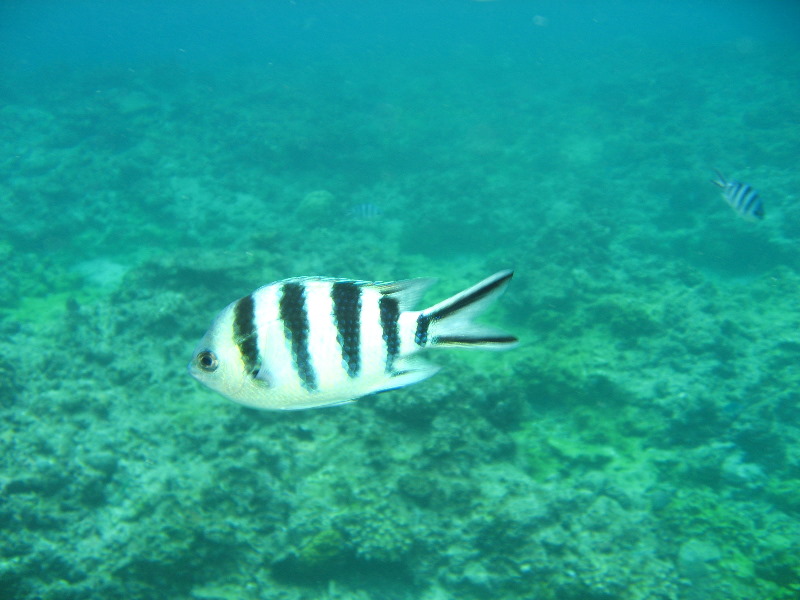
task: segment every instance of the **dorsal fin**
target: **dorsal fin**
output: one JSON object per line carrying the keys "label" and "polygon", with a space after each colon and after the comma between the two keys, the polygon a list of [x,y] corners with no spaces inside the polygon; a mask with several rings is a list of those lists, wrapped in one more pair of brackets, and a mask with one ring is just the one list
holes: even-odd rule
{"label": "dorsal fin", "polygon": [[391,282],[371,284],[382,294],[394,298],[398,303],[400,312],[405,311],[413,310],[420,300],[425,291],[438,280],[434,278],[416,278]]}

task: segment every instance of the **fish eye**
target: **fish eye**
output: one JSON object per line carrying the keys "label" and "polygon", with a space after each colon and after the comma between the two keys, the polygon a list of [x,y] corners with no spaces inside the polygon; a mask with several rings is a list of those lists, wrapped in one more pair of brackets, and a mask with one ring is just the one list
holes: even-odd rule
{"label": "fish eye", "polygon": [[219,367],[219,361],[216,355],[210,351],[206,350],[201,352],[197,355],[196,362],[201,370],[208,373],[214,372]]}

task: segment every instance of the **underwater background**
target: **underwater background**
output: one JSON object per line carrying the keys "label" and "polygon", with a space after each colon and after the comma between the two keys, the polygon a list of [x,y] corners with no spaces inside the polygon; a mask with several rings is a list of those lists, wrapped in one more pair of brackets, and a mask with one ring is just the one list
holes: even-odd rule
{"label": "underwater background", "polygon": [[[800,5],[794,2],[668,1],[283,1],[201,2],[4,0],[0,13],[0,599],[601,600],[799,599],[800,586]],[[445,368],[429,381],[342,407],[285,413],[253,411],[227,401],[189,378],[185,368],[195,344],[222,306],[268,282],[305,274],[376,280],[439,277],[422,304],[429,305],[504,267],[517,271],[508,292],[485,319],[519,336],[523,344],[508,353],[437,352],[428,357]],[[710,181],[715,168],[760,190],[767,217],[756,223],[737,216]]]}

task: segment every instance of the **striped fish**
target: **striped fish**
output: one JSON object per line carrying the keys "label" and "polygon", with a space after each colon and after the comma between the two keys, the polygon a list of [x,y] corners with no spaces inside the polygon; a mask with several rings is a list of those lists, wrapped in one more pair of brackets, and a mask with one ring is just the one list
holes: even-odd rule
{"label": "striped fish", "polygon": [[383,215],[383,212],[381,208],[375,204],[371,203],[360,203],[352,206],[347,212],[347,214],[350,218],[358,220],[373,221],[377,219]]}
{"label": "striped fish", "polygon": [[234,401],[258,409],[292,410],[335,405],[353,401],[362,396],[414,384],[435,374],[439,368],[421,359],[417,354],[429,348],[468,348],[507,349],[517,344],[516,338],[494,328],[473,323],[472,319],[492,303],[505,289],[514,272],[505,269],[448,299],[422,311],[411,310],[434,279],[415,279],[392,282],[373,282],[317,277],[292,278],[269,284],[232,303],[222,310],[196,348],[189,366],[190,374],[202,383]]}
{"label": "striped fish", "polygon": [[717,179],[711,181],[722,189],[722,195],[725,200],[734,210],[738,214],[742,217],[749,220],[758,220],[763,219],[765,214],[763,204],[757,191],[749,185],[733,180],[727,180],[719,171],[715,169]]}

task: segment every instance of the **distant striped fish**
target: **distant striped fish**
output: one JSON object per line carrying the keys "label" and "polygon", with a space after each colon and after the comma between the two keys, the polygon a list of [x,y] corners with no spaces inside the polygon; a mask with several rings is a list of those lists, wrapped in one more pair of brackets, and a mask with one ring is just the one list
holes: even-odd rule
{"label": "distant striped fish", "polygon": [[750,185],[733,180],[727,180],[719,171],[715,169],[717,179],[711,181],[722,189],[722,195],[725,200],[734,210],[738,214],[742,217],[749,220],[763,219],[765,214],[763,204],[757,191]]}
{"label": "distant striped fish", "polygon": [[360,220],[372,221],[382,216],[383,212],[381,208],[375,204],[371,203],[361,203],[351,206],[347,213],[349,217]]}
{"label": "distant striped fish", "polygon": [[438,367],[422,360],[417,353],[430,348],[471,348],[506,349],[516,345],[517,338],[490,327],[476,324],[472,320],[502,294],[514,274],[506,269],[451,297],[422,311],[411,310],[434,279],[415,279],[384,283],[316,277],[302,277],[283,280],[262,287],[224,308],[195,349],[189,368],[190,374],[204,384],[236,402],[259,409],[302,409],[346,403],[365,395],[406,386],[423,380],[438,372]]}

